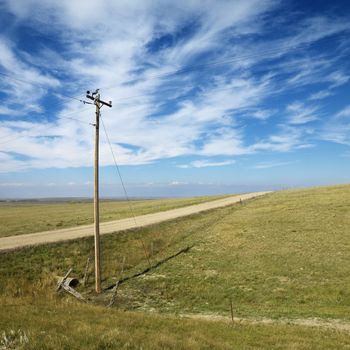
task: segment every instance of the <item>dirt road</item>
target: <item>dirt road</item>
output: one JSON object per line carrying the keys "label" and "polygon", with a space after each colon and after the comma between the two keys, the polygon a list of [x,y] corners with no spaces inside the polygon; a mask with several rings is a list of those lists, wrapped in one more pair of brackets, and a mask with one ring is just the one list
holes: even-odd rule
{"label": "dirt road", "polygon": [[[100,234],[106,234],[121,231],[133,228],[145,226],[185,216],[216,208],[222,207],[240,202],[249,199],[266,194],[267,192],[255,192],[253,193],[243,194],[203,203],[176,209],[150,214],[113,221],[101,223],[100,228]],[[0,251],[10,250],[22,247],[70,240],[94,235],[94,225],[89,225],[79,226],[70,228],[13,236],[0,238]]]}

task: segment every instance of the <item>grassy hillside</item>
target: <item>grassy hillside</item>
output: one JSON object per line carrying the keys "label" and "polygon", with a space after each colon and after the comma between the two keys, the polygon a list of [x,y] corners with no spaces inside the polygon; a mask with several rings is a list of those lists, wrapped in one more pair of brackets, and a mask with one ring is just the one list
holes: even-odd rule
{"label": "grassy hillside", "polygon": [[[55,202],[49,203],[45,202],[0,202],[0,237],[37,232],[93,223],[93,204],[85,201],[70,201],[68,202]],[[108,221],[120,219],[132,216],[132,212],[136,215],[142,215],[172,209],[216,199],[223,198],[224,196],[206,196],[202,197],[145,200],[133,200],[129,202],[123,201],[101,201],[100,208],[100,217],[101,221]]]}
{"label": "grassy hillside", "polygon": [[[0,329],[7,331],[20,328],[31,334],[31,340],[26,346],[31,349],[112,349],[116,348],[137,349],[208,349],[212,348],[265,349],[277,348],[310,349],[344,349],[350,347],[349,331],[342,329],[334,330],[323,327],[305,327],[283,323],[263,324],[261,319],[309,321],[316,317],[336,329],[340,323],[350,328],[350,240],[348,227],[350,223],[350,185],[302,190],[276,192],[244,203],[203,213],[116,235],[107,235],[102,237],[103,261],[103,287],[113,285],[118,278],[122,258],[126,257],[125,277],[141,271],[150,263],[154,264],[188,246],[192,247],[189,251],[171,259],[145,275],[128,280],[120,286],[116,306],[111,309],[105,307],[110,297],[110,291],[98,298],[94,295],[92,278],[87,288],[78,289],[90,300],[90,305],[81,304],[70,297],[54,294],[54,277],[73,267],[75,276],[81,277],[87,257],[92,254],[93,242],[91,238],[48,246],[34,247],[0,255]],[[235,316],[249,321],[245,323],[180,319],[179,315],[203,315],[209,318],[218,314],[229,319],[231,299]]]}
{"label": "grassy hillside", "polygon": [[196,244],[189,254],[162,266],[155,272],[153,277],[135,279],[125,286],[126,299],[136,309],[141,302],[143,308],[156,308],[173,312],[225,313],[228,309],[228,300],[232,298],[236,314],[244,316],[293,317],[336,317],[350,319],[350,187],[335,187],[300,191],[279,192],[254,201],[243,207],[231,207],[218,211],[216,215],[223,215],[218,221],[212,212],[212,219],[205,230],[197,234],[193,240]]}

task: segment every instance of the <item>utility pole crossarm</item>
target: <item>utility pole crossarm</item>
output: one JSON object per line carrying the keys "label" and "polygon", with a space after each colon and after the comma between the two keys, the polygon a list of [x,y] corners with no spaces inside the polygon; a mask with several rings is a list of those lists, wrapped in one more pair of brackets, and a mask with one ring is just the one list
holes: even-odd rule
{"label": "utility pole crossarm", "polygon": [[107,101],[103,101],[99,98],[94,97],[97,93],[99,97],[98,90],[96,90],[96,92],[91,94],[90,96],[90,91],[87,91],[86,97],[96,102],[97,103],[101,103],[99,104],[105,105],[109,107],[112,107],[112,101],[106,102]]}

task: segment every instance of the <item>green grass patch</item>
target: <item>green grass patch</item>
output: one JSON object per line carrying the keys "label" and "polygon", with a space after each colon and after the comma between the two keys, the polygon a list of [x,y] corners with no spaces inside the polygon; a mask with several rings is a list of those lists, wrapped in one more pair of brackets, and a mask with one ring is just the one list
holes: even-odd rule
{"label": "green grass patch", "polygon": [[[13,331],[25,333],[29,341],[22,346],[15,346],[16,349],[38,350],[45,349],[59,350],[64,349],[76,350],[129,349],[157,350],[170,349],[185,349],[189,350],[210,349],[300,349],[306,350],[323,349],[345,349],[350,346],[350,342],[348,334],[336,331],[313,328],[305,328],[288,325],[246,325],[194,320],[181,319],[170,316],[162,316],[154,314],[123,312],[89,305],[77,305],[69,301],[57,303],[48,303],[29,300],[24,300],[20,303],[15,299],[0,305],[2,312],[0,319],[0,329],[7,334]],[[13,343],[18,344],[19,340],[14,339]]]}

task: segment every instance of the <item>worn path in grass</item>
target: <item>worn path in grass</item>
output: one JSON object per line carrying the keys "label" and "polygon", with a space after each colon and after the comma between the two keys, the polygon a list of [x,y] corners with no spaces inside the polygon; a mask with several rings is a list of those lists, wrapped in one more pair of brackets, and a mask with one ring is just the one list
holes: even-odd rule
{"label": "worn path in grass", "polygon": [[312,327],[319,328],[332,329],[338,331],[350,332],[350,323],[340,319],[331,319],[309,318],[287,318],[275,319],[263,317],[256,318],[250,317],[249,318],[235,317],[232,318],[227,316],[207,314],[180,314],[179,317],[184,318],[195,319],[202,320],[220,322],[232,322],[242,324],[249,324],[253,325],[257,324],[274,325],[272,324],[287,325],[293,325],[305,327]]}
{"label": "worn path in grass", "polygon": [[[243,194],[204,203],[166,211],[129,218],[102,223],[100,226],[100,234],[106,234],[116,232],[149,225],[173,219],[190,215],[204,211],[234,204],[245,200],[254,198],[269,193],[267,192],[255,192],[253,193]],[[53,230],[29,234],[6,237],[0,238],[0,251],[4,251],[34,245],[51,243],[70,240],[94,235],[94,225],[86,225],[82,226],[58,230]]]}

